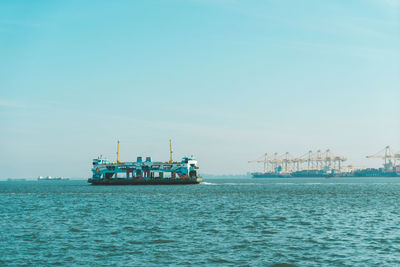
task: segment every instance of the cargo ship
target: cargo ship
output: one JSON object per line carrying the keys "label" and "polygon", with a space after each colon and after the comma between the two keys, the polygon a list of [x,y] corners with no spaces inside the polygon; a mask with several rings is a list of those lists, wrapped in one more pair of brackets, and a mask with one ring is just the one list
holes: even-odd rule
{"label": "cargo ship", "polygon": [[253,176],[251,177],[256,178],[290,178],[291,176],[292,175],[288,174],[273,172],[255,172],[250,174]]}
{"label": "cargo ship", "polygon": [[57,177],[45,176],[47,177],[40,176],[36,179],[39,181],[68,181],[69,179],[70,178]]}
{"label": "cargo ship", "polygon": [[261,172],[252,173],[252,177],[255,178],[282,178],[303,177],[337,177],[340,175],[333,173],[335,172],[327,173],[326,171],[320,170],[303,170],[299,171],[295,171],[288,173],[268,172],[263,173]]}
{"label": "cargo ship", "polygon": [[198,169],[199,169],[197,161],[194,157],[183,157],[181,161],[173,161],[172,156],[172,144],[170,139],[170,160],[167,162],[153,162],[151,157],[147,157],[143,161],[143,157],[139,156],[136,161],[130,162],[119,162],[119,140],[117,144],[117,162],[110,162],[100,156],[94,160],[93,158],[92,177],[87,181],[93,185],[173,185],[194,184],[198,184],[202,181],[202,177],[198,176]]}
{"label": "cargo ship", "polygon": [[377,168],[369,168],[360,170],[356,170],[352,173],[354,177],[400,177],[400,166],[396,166],[391,169],[386,169],[386,170],[383,168],[375,169]]}

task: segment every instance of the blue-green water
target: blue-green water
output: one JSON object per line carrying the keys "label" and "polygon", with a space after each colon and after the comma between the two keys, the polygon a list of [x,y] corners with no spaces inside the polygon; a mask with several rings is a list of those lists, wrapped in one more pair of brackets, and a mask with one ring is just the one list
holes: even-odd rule
{"label": "blue-green water", "polygon": [[255,179],[207,180],[202,185],[170,186],[116,186],[112,187],[90,186],[84,181],[24,182],[0,182],[0,265],[60,265],[75,266],[80,265],[147,266],[182,265],[205,266],[267,266],[284,263],[299,266],[400,266],[400,178],[322,179],[287,179]]}

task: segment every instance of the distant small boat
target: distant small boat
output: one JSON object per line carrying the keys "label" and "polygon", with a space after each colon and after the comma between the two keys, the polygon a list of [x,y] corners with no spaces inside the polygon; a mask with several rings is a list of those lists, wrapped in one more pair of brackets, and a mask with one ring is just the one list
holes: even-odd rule
{"label": "distant small boat", "polygon": [[26,181],[26,179],[24,178],[8,178],[8,181],[12,181],[16,182],[21,181]]}
{"label": "distant small boat", "polygon": [[55,177],[48,176],[44,177],[43,176],[39,176],[37,179],[39,181],[54,181],[69,180],[69,178]]}

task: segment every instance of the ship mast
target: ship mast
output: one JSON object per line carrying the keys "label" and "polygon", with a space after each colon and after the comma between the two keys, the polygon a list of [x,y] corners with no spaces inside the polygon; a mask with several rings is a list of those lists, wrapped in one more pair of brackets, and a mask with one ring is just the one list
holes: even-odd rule
{"label": "ship mast", "polygon": [[170,158],[169,163],[173,163],[173,159],[172,155],[173,155],[172,145],[172,141],[170,138],[169,142],[170,140]]}
{"label": "ship mast", "polygon": [[117,162],[118,164],[122,162],[119,161],[119,146],[120,142],[118,139],[117,146]]}

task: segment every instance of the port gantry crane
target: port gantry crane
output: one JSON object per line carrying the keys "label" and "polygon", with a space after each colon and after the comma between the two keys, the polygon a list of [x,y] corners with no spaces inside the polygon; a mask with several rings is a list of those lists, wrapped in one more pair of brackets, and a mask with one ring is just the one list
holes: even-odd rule
{"label": "port gantry crane", "polygon": [[[270,165],[270,159],[268,153],[265,153],[264,155],[255,160],[249,161],[247,162],[250,163],[262,163],[264,164],[264,168],[263,169],[264,173],[270,170],[271,169],[274,169],[271,167],[270,169],[269,163]],[[277,154],[276,152],[275,154]]]}
{"label": "port gantry crane", "polygon": [[368,158],[379,158],[384,159],[384,169],[386,170],[390,168],[391,167],[396,166],[396,161],[399,160],[400,162],[400,151],[395,153],[393,149],[388,145],[383,149],[372,155],[368,156],[365,157]]}
{"label": "port gantry crane", "polygon": [[267,153],[264,154],[264,155],[255,160],[249,161],[247,162],[250,163],[263,163],[264,165],[264,169],[263,167],[264,173],[273,171],[278,167],[281,162],[280,156],[276,153],[272,154],[271,156]]}
{"label": "port gantry crane", "polygon": [[294,157],[288,152],[281,155],[277,153],[270,155],[267,153],[255,160],[249,161],[249,163],[264,163],[264,173],[269,172],[275,172],[279,169],[286,173],[303,170],[321,170],[325,169],[330,170],[335,169],[341,171],[342,163],[347,160],[345,157],[333,154],[328,148],[324,153],[321,149],[313,153],[311,150],[304,154],[299,157]]}

